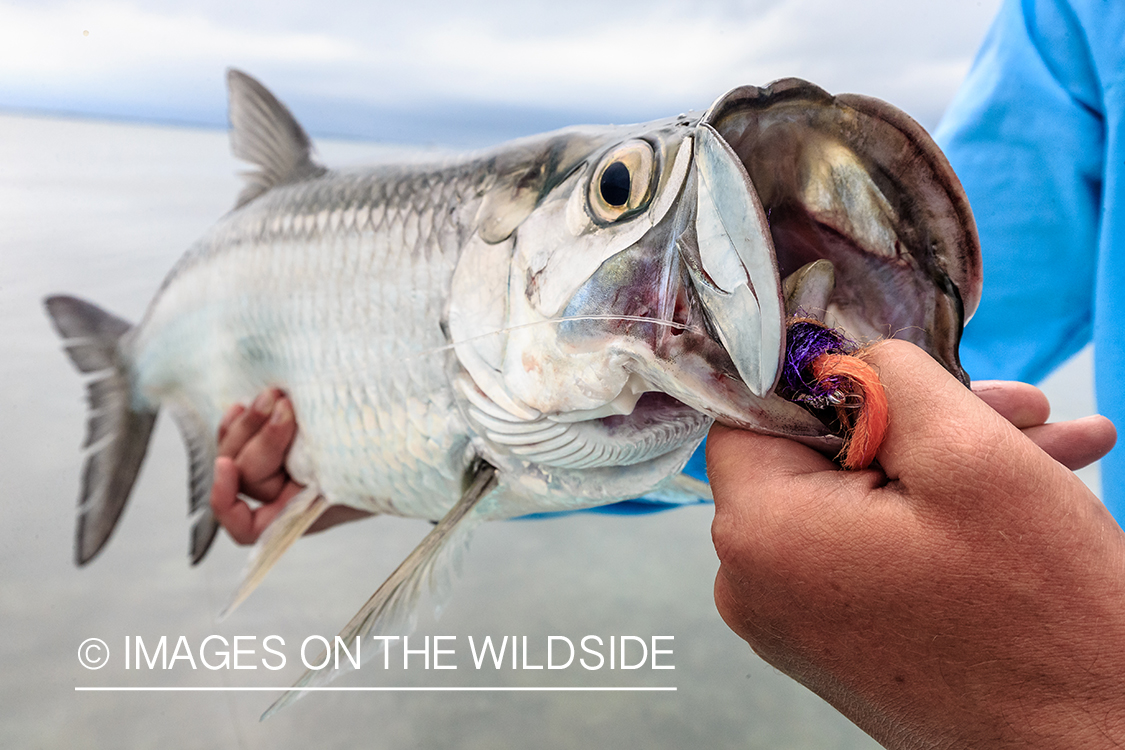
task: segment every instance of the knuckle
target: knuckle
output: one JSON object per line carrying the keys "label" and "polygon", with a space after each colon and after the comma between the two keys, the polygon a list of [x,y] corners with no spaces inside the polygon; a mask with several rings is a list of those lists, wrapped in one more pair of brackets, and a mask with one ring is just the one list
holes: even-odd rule
{"label": "knuckle", "polygon": [[730,519],[724,514],[716,513],[711,527],[712,541],[721,565],[726,565],[737,558],[740,546],[737,541],[737,536],[734,532]]}

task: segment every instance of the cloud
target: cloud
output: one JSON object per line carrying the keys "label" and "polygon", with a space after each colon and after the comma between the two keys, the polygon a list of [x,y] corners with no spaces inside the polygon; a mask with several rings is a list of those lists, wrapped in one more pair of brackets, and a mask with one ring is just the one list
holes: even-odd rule
{"label": "cloud", "polygon": [[[0,105],[60,109],[124,116],[151,116],[209,122],[220,120],[223,107],[222,70],[232,64],[260,77],[286,100],[352,113],[353,121],[374,120],[363,134],[378,134],[378,111],[406,119],[424,112],[440,119],[442,111],[570,113],[620,121],[665,115],[703,106],[731,87],[792,75],[807,78],[832,91],[854,91],[882,96],[931,124],[962,78],[998,0],[868,0],[842,4],[834,0],[763,0],[743,3],[705,0],[689,3],[620,1],[611,5],[582,0],[563,5],[539,0],[502,0],[480,5],[450,0],[420,0],[392,5],[356,0],[227,3],[211,0],[188,3],[165,1],[25,2],[0,0]],[[551,118],[527,116],[528,124]]]}
{"label": "cloud", "polygon": [[0,75],[31,75],[47,79],[62,75],[105,75],[125,68],[151,64],[186,66],[205,61],[237,55],[263,60],[340,64],[356,61],[361,55],[350,41],[327,35],[294,31],[265,33],[247,29],[225,27],[196,12],[155,13],[126,3],[74,3],[56,7],[23,6],[0,3]]}

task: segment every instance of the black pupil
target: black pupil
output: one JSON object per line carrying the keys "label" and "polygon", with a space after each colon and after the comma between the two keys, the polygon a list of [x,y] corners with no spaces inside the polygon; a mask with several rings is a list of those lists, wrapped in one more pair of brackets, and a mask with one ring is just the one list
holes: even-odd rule
{"label": "black pupil", "polygon": [[628,168],[621,162],[617,161],[608,166],[602,174],[600,185],[601,195],[607,204],[613,206],[624,206],[628,201],[630,193],[630,176]]}

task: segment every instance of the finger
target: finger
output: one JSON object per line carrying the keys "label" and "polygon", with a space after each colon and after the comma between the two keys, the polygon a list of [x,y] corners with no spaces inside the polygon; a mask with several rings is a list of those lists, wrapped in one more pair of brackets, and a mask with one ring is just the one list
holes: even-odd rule
{"label": "finger", "polygon": [[972,391],[999,414],[1020,429],[1044,424],[1050,416],[1050,405],[1045,395],[1037,388],[1029,384],[1012,381],[992,381],[973,382]]}
{"label": "finger", "polygon": [[[1058,462],[1042,462],[1043,455],[1031,440],[963,386],[923,350],[903,341],[885,341],[867,350],[882,379],[889,402],[890,417],[886,437],[877,457],[892,483],[889,489],[909,496],[933,510],[944,513],[949,503],[958,503],[962,513],[984,510],[976,507],[983,499],[979,488],[988,486],[1004,488],[994,496],[989,511],[1000,512],[1006,502],[1014,505],[1049,486],[1065,487],[1078,480]],[[946,506],[934,503],[942,497]]]}
{"label": "finger", "polygon": [[248,504],[238,498],[239,475],[232,459],[228,457],[218,457],[214,463],[213,482],[210,503],[214,516],[236,542],[244,545],[253,543],[257,537],[253,532],[253,520],[251,511]]}
{"label": "finger", "polygon": [[1025,429],[1023,433],[1057,461],[1073,471],[1082,468],[1099,459],[1111,450],[1116,441],[1116,431],[1111,421],[1099,414],[1075,420],[1035,426]]}
{"label": "finger", "polygon": [[841,515],[847,516],[862,505],[862,498],[886,483],[882,470],[844,471],[828,457],[809,447],[788,439],[766,436],[716,425],[712,429],[707,440],[707,465],[715,507],[711,535],[722,564],[749,548],[772,549],[798,537],[804,542],[817,537],[826,526],[832,526]]}
{"label": "finger", "polygon": [[923,350],[905,341],[886,340],[866,350],[863,357],[877,370],[888,400],[889,422],[885,438],[876,456],[890,480],[906,479],[907,473],[927,484],[935,481],[939,486],[945,479],[960,481],[975,480],[959,468],[961,456],[979,450],[982,445],[996,447],[1018,436],[1018,432],[997,413],[976,397]]}
{"label": "finger", "polygon": [[219,450],[219,456],[235,457],[248,441],[267,421],[280,394],[276,389],[269,389],[259,394],[249,409],[242,411],[231,420],[225,433],[220,437]]}
{"label": "finger", "polygon": [[833,471],[838,468],[828,458],[811,448],[791,440],[727,427],[716,423],[709,432],[706,445],[706,462],[709,478],[714,488],[717,483],[719,491],[714,492],[717,509],[727,501],[727,494],[721,490],[728,485],[735,488],[760,484],[766,477],[790,477],[822,471]]}
{"label": "finger", "polygon": [[253,508],[239,497],[238,471],[230,457],[219,457],[215,462],[211,501],[211,509],[216,518],[237,544],[246,545],[255,543],[265,529],[284,509],[287,503],[304,488],[290,480],[276,495],[273,502]]}
{"label": "finger", "polygon": [[251,511],[251,531],[255,541],[285,508],[290,500],[294,497],[304,488],[296,483],[289,481],[273,502],[259,506]]}
{"label": "finger", "polygon": [[[253,490],[257,484],[276,478],[281,475],[286,456],[296,432],[296,427],[291,402],[283,395],[275,403],[269,418],[245,443],[234,459],[242,479],[243,491],[256,497]],[[280,487],[274,487],[272,494],[267,494],[261,499],[271,499]],[[262,488],[265,492],[269,492],[268,488]]]}
{"label": "finger", "polygon": [[277,502],[282,491],[292,480],[284,470],[280,470],[275,473],[257,482],[249,484],[244,481],[240,484],[239,493],[263,504],[271,504]]}
{"label": "finger", "polygon": [[231,424],[238,416],[244,412],[246,407],[241,404],[236,404],[226,411],[220,423],[218,433],[218,440],[220,444],[223,442]]}

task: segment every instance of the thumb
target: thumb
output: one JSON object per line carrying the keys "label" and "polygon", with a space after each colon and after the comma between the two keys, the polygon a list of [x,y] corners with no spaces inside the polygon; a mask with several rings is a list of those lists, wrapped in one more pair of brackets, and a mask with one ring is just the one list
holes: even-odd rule
{"label": "thumb", "polygon": [[887,432],[877,457],[889,480],[899,480],[908,487],[944,488],[952,492],[1005,480],[1014,482],[1012,489],[1029,480],[1031,464],[1042,458],[1040,450],[1014,426],[974,395],[925,352],[907,341],[887,340],[868,349],[864,357],[878,372],[888,399],[889,421]]}
{"label": "thumb", "polygon": [[833,471],[839,469],[829,458],[814,449],[789,439],[732,428],[716,423],[709,432],[705,448],[708,477],[711,484],[756,485],[769,476],[791,477],[823,471]]}

